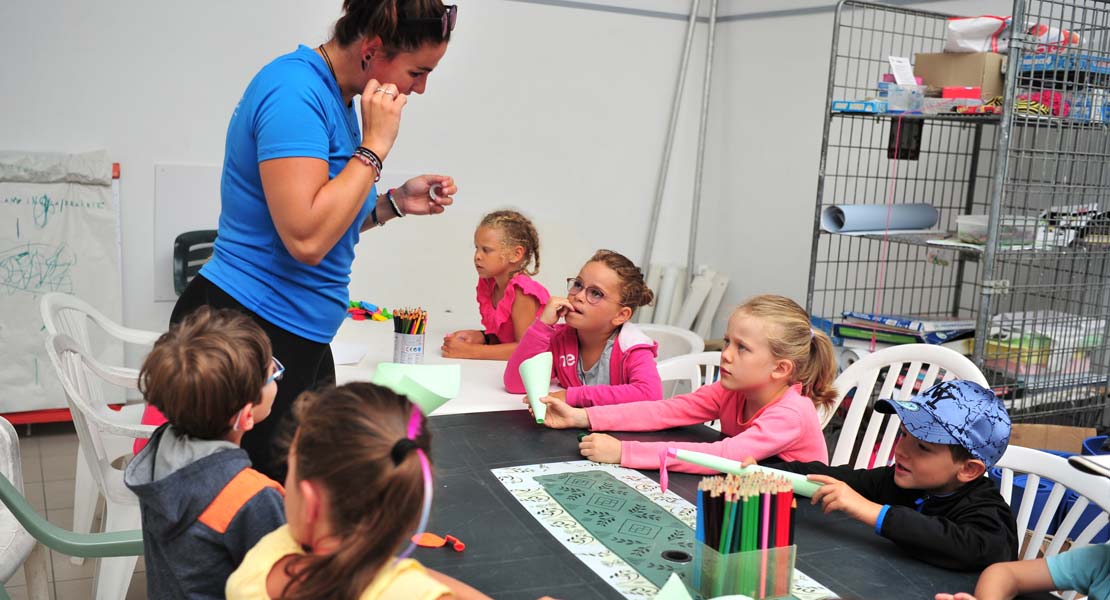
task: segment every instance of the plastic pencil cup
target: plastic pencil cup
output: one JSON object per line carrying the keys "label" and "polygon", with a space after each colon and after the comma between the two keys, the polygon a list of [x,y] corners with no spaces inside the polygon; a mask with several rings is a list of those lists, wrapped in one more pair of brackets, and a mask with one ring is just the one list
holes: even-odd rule
{"label": "plastic pencil cup", "polygon": [[718,550],[703,544],[699,544],[692,569],[700,576],[696,578],[699,593],[706,598],[737,595],[747,596],[755,600],[790,598],[793,587],[796,546],[792,545],[760,550],[720,554]]}
{"label": "plastic pencil cup", "polygon": [[394,343],[393,362],[403,364],[423,364],[424,360],[424,348],[425,334],[415,334],[395,333]]}

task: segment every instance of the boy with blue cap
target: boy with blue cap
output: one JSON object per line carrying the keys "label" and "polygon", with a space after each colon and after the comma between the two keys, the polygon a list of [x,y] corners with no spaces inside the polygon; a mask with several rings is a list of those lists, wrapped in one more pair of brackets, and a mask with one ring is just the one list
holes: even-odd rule
{"label": "boy with blue cap", "polygon": [[1016,560],[1017,536],[1014,516],[992,481],[982,475],[1004,455],[1010,436],[1010,419],[1002,402],[989,390],[971,381],[947,381],[936,385],[906,401],[878,400],[875,405],[876,412],[897,414],[902,422],[902,434],[894,449],[894,466],[857,470],[847,466],[832,467],[816,462],[792,462],[770,465],[784,470],[810,475],[809,479],[824,484],[811,499],[822,504],[826,513],[838,510],[874,527],[877,534],[890,540],[918,559],[940,567],[959,570],[980,570],[995,562]]}

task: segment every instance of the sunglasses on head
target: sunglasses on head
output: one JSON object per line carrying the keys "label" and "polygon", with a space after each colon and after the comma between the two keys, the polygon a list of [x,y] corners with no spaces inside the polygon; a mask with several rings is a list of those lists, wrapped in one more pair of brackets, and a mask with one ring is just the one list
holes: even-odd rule
{"label": "sunglasses on head", "polygon": [[402,24],[419,23],[427,23],[438,22],[442,24],[442,27],[440,35],[441,39],[446,39],[448,35],[455,27],[458,11],[457,5],[446,5],[444,13],[439,18],[421,18],[405,19]]}

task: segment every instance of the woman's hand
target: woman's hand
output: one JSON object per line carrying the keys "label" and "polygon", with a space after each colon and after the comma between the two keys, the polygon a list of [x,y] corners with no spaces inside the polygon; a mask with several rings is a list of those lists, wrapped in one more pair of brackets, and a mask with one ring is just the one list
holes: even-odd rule
{"label": "woman's hand", "polygon": [[[412,214],[420,215],[437,214],[444,212],[445,208],[453,203],[453,196],[459,190],[450,176],[427,174],[415,177],[407,181],[394,191],[394,198],[405,215]],[[432,196],[433,190],[435,197],[434,201]]]}
{"label": "woman's hand", "polygon": [[552,326],[569,312],[573,310],[573,306],[567,298],[561,297],[551,296],[540,317],[541,322],[547,325]]}
{"label": "woman's hand", "polygon": [[622,449],[620,440],[608,434],[596,433],[585,436],[579,444],[580,454],[592,461],[600,463],[620,464]]}
{"label": "woman's hand", "polygon": [[362,145],[374,151],[383,162],[390,151],[398,134],[402,109],[407,102],[407,97],[399,92],[395,84],[383,84],[372,78],[364,89],[360,99],[363,124]]}

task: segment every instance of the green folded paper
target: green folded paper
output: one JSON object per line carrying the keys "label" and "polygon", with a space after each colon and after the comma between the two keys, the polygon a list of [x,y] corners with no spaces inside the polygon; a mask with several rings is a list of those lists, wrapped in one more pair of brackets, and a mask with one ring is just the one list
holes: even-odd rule
{"label": "green folded paper", "polygon": [[659,590],[654,600],[693,600],[691,595],[685,585],[676,573],[672,572],[665,584]]}
{"label": "green folded paper", "polygon": [[543,423],[546,415],[546,405],[539,400],[549,394],[552,371],[553,357],[552,352],[543,352],[523,361],[519,366],[519,373],[525,388],[528,399],[537,423]]}
{"label": "green folded paper", "polygon": [[412,402],[418,406],[425,416],[430,416],[432,412],[450,400],[458,396],[461,377],[460,365],[436,365],[381,363],[377,367],[371,382],[391,389],[395,392],[405,396]]}
{"label": "green folded paper", "polygon": [[756,465],[743,468],[740,462],[709,454],[672,448],[667,451],[668,456],[687,462],[725,473],[739,475],[747,473],[760,472],[785,478],[792,486],[795,494],[807,497],[811,497],[823,485],[809,480],[804,475]]}

